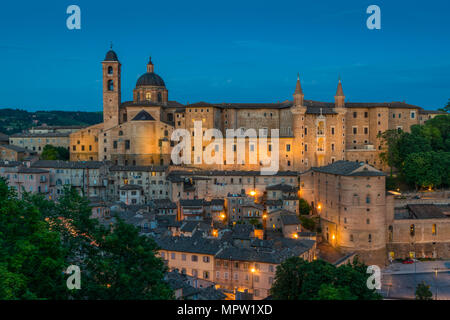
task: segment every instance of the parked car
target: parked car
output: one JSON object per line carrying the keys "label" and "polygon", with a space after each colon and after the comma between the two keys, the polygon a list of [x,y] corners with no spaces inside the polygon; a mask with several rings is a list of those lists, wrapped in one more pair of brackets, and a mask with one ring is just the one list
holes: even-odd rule
{"label": "parked car", "polygon": [[413,264],[414,262],[414,260],[412,259],[409,259],[405,260],[401,263],[404,264]]}

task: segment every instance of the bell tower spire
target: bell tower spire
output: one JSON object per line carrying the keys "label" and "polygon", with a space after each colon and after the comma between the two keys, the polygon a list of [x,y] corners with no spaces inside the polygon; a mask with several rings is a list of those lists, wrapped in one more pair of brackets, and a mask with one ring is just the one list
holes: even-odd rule
{"label": "bell tower spire", "polygon": [[294,105],[297,106],[303,106],[304,96],[301,85],[300,80],[299,74],[297,74],[297,81],[295,90],[293,95],[294,99]]}
{"label": "bell tower spire", "polygon": [[345,96],[343,92],[342,83],[340,78],[339,76],[339,80],[335,97],[335,107],[338,108],[343,108],[345,105]]}

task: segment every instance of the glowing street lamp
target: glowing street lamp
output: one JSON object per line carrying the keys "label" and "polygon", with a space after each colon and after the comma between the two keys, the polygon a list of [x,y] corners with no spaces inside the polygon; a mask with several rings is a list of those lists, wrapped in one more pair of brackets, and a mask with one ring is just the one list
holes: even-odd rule
{"label": "glowing street lamp", "polygon": [[299,234],[295,233],[293,234],[293,238],[298,239],[298,235]]}
{"label": "glowing street lamp", "polygon": [[253,273],[257,272],[256,271],[255,268],[252,268],[251,271]]}
{"label": "glowing street lamp", "polygon": [[254,190],[252,190],[248,193],[252,196],[256,196],[256,191]]}
{"label": "glowing street lamp", "polygon": [[321,210],[322,209],[322,205],[319,203],[317,207],[318,210]]}

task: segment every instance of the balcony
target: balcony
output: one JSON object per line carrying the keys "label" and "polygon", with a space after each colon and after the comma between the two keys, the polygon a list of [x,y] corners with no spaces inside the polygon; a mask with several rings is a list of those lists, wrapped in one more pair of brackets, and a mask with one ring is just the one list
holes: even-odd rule
{"label": "balcony", "polygon": [[325,136],[325,130],[321,129],[318,129],[317,132],[317,136]]}

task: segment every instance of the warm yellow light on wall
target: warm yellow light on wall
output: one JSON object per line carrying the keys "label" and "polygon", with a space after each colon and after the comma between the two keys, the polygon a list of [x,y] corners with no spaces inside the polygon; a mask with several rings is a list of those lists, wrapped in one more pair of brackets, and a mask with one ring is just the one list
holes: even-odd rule
{"label": "warm yellow light on wall", "polygon": [[253,191],[249,191],[251,192],[249,193],[251,196],[255,196],[256,195],[256,191],[255,190],[251,190]]}
{"label": "warm yellow light on wall", "polygon": [[297,239],[298,238],[298,234],[296,233],[294,233],[293,236],[293,238]]}
{"label": "warm yellow light on wall", "polygon": [[256,269],[255,271],[255,268],[252,268],[251,271],[253,273],[255,273]]}
{"label": "warm yellow light on wall", "polygon": [[322,205],[319,203],[317,207],[318,210],[321,210],[322,209]]}
{"label": "warm yellow light on wall", "polygon": [[267,219],[267,215],[265,214],[263,214],[262,218],[265,219]]}
{"label": "warm yellow light on wall", "polygon": [[221,219],[225,219],[226,215],[225,217],[225,214],[222,213],[220,216]]}
{"label": "warm yellow light on wall", "polygon": [[335,235],[333,234],[332,236],[332,240],[335,240]]}

